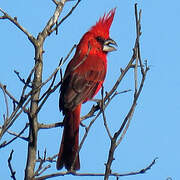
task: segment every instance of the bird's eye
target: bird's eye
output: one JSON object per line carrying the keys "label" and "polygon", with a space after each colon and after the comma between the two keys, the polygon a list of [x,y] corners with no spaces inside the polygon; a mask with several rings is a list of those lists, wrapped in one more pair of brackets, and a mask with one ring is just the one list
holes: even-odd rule
{"label": "bird's eye", "polygon": [[101,38],[103,37],[98,36],[97,35],[96,40],[102,44],[103,45],[105,41],[105,39]]}

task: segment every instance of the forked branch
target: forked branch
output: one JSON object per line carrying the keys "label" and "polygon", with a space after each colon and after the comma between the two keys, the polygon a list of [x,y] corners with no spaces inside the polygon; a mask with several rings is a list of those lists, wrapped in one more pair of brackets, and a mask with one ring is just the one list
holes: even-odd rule
{"label": "forked branch", "polygon": [[[138,17],[137,4],[135,4],[135,9],[136,27],[136,35],[137,35],[134,48],[133,47],[133,52],[134,52],[131,59],[129,63],[125,69],[127,72],[132,66],[135,59],[134,72],[134,85],[135,83],[134,90],[134,96],[132,104],[129,111],[126,116],[118,131],[115,132],[113,137],[111,140],[111,147],[110,145],[108,160],[107,159],[105,174],[104,179],[107,180],[108,180],[109,176],[111,173],[111,166],[114,159],[114,153],[118,145],[119,145],[126,133],[133,115],[137,102],[137,101],[142,90],[147,73],[149,69],[146,65],[145,70],[140,57],[140,48],[139,41],[141,33],[140,31],[141,27],[140,23],[141,17],[141,9]],[[138,62],[139,62],[141,69],[141,81],[138,89]],[[122,75],[124,72],[124,70],[122,70]],[[120,139],[119,137],[120,135]]]}

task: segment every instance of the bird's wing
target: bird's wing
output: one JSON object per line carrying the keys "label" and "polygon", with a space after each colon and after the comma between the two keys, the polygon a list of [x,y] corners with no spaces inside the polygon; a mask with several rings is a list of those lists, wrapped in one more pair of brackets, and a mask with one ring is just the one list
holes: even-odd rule
{"label": "bird's wing", "polygon": [[[69,109],[73,110],[78,104],[85,102],[88,100],[93,98],[93,97],[97,92],[101,86],[104,80],[106,73],[106,65],[104,61],[98,57],[96,56],[90,56],[76,69],[71,68],[76,66],[75,65],[75,64],[70,63],[70,64],[65,74],[65,78],[61,87],[60,103],[59,105],[61,110]],[[72,71],[71,73],[71,69],[73,69]]]}

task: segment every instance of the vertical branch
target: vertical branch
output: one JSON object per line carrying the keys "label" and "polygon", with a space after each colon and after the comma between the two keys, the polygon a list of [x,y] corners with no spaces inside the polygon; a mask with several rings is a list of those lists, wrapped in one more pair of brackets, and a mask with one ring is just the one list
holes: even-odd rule
{"label": "vertical branch", "polygon": [[[137,8],[137,4],[135,4],[135,9],[136,27],[136,40],[135,45],[133,50],[134,50],[135,65],[133,66],[133,60],[132,62],[130,61],[133,68],[134,66],[134,78],[135,82],[134,95],[133,101],[129,111],[126,116],[118,131],[114,133],[114,135],[112,139],[111,140],[111,147],[110,145],[108,160],[107,159],[105,174],[104,179],[107,180],[108,180],[111,173],[111,166],[114,159],[114,153],[118,145],[119,145],[127,131],[128,128],[131,120],[134,113],[137,102],[138,99],[143,87],[147,72],[150,69],[146,66],[145,70],[144,70],[140,56],[140,52],[139,39],[141,34],[140,29],[140,21],[141,9],[138,18]],[[138,62],[140,63],[141,71],[141,75],[142,77],[139,88],[138,87],[138,80],[137,82],[138,76]],[[120,139],[119,137],[120,135]]]}
{"label": "vertical branch", "polygon": [[29,180],[33,177],[34,173],[35,166],[36,160],[37,143],[38,127],[38,118],[36,112],[38,108],[38,104],[40,92],[41,89],[39,88],[38,90],[38,88],[42,82],[43,61],[42,56],[43,48],[41,42],[41,45],[35,47],[35,62],[36,66],[34,74],[34,79],[32,85],[32,93],[31,100],[30,111],[28,115],[30,128],[29,129],[29,134],[28,151],[27,162],[25,172],[25,180]]}
{"label": "vertical branch", "polygon": [[9,115],[8,101],[7,98],[4,86],[0,83],[0,88],[2,89],[4,96],[6,108],[6,117],[4,114],[4,125],[6,122],[5,121],[8,119]]}
{"label": "vertical branch", "polygon": [[105,114],[104,110],[105,111],[104,95],[104,86],[102,86],[101,94],[102,98],[101,103],[101,109],[104,123],[105,128],[110,139],[112,139],[111,133],[108,127],[106,118]]}
{"label": "vertical branch", "polygon": [[31,100],[30,111],[28,115],[30,127],[29,131],[28,154],[25,172],[25,180],[31,180],[34,175],[35,166],[36,162],[37,142],[38,129],[38,105],[40,94],[41,88],[38,88],[41,86],[42,82],[43,62],[43,45],[45,40],[49,34],[50,31],[56,23],[63,8],[65,3],[66,3],[66,0],[62,0],[57,3],[57,4],[56,8],[52,17],[51,17],[46,25],[42,31],[38,36],[37,38],[37,42],[38,43],[34,44],[35,50],[35,66],[34,79],[32,85],[32,93]]}
{"label": "vertical branch", "polygon": [[137,4],[135,4],[135,12],[136,28],[136,47],[138,47],[134,49],[136,56],[136,58],[134,70],[134,74],[135,88],[134,97],[137,93],[138,86],[137,73],[138,64],[139,54],[139,50],[138,52],[139,45],[140,29],[140,20],[138,19]]}
{"label": "vertical branch", "polygon": [[10,170],[11,174],[11,178],[14,180],[16,180],[15,173],[16,173],[13,169],[11,163],[12,157],[14,150],[12,150],[8,159],[8,166]]}
{"label": "vertical branch", "polygon": [[138,73],[138,53],[137,48],[135,49],[136,53],[136,57],[134,71],[134,79],[135,83],[134,81],[135,87],[134,88],[135,90],[134,95],[138,94],[137,93],[138,85],[138,77],[137,79]]}

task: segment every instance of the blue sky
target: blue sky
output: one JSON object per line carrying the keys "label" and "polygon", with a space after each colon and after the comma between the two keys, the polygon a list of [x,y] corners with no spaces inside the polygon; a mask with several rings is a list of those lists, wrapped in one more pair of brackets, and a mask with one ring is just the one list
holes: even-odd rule
{"label": "blue sky", "polygon": [[[106,91],[110,90],[120,73],[120,68],[124,68],[132,55],[132,50],[136,35],[135,28],[134,3],[138,2],[138,7],[142,9],[142,19],[141,54],[143,60],[147,59],[150,67],[144,87],[143,91],[138,101],[136,110],[127,133],[125,137],[115,153],[115,161],[113,162],[112,171],[121,173],[139,170],[147,166],[154,158],[158,157],[156,164],[146,174],[121,178],[129,180],[148,180],[157,179],[166,180],[169,176],[173,179],[180,179],[179,170],[180,155],[179,132],[180,123],[179,118],[180,105],[179,101],[180,83],[179,73],[180,61],[179,47],[180,37],[179,33],[180,29],[179,22],[180,2],[176,0],[172,1],[153,0],[149,1],[103,0],[82,1],[72,15],[60,27],[58,37],[54,34],[47,38],[44,47],[45,52],[44,57],[44,66],[43,79],[45,80],[54,70],[58,64],[60,58],[65,57],[73,45],[78,43],[83,34],[106,12],[115,7],[117,8],[114,20],[111,28],[110,35],[118,43],[118,50],[108,55],[108,72],[104,86]],[[0,57],[0,82],[7,85],[7,89],[12,92],[17,99],[21,93],[20,89],[22,85],[17,78],[13,71],[15,70],[19,71],[22,77],[26,78],[34,63],[34,49],[24,34],[17,29],[14,25],[5,20],[0,20],[0,48],[1,52]],[[0,7],[6,11],[12,16],[16,16],[21,24],[31,33],[35,36],[40,32],[53,12],[55,7],[51,0],[45,1],[1,0]],[[94,124],[84,145],[80,153],[81,163],[81,168],[80,172],[104,172],[104,163],[107,159],[108,149],[110,142],[104,128],[102,116]],[[23,140],[18,140],[7,147],[0,150],[0,158],[1,176],[5,179],[10,179],[10,174],[7,165],[7,160],[12,148],[15,150],[12,162],[18,180],[23,178],[26,161],[27,145]],[[125,116],[131,103],[133,91],[116,97],[109,106],[106,111],[107,121],[113,132],[117,129]],[[45,147],[49,157],[58,152],[61,136],[62,129],[58,128],[49,130],[41,130],[39,134],[39,139],[38,148],[42,155]],[[63,118],[58,109],[58,90],[49,99],[47,103],[39,114],[39,121],[45,123],[51,123],[62,121]],[[132,72],[129,72],[127,76],[117,90],[119,91],[133,88],[133,83]],[[27,121],[27,116],[21,116],[10,130],[19,132]],[[0,92],[0,102],[1,106],[0,113],[0,122],[2,125],[2,115],[5,109],[4,108],[2,92]],[[65,7],[61,18],[72,7],[75,2],[68,2]],[[91,102],[84,104],[82,111],[82,115],[86,113],[93,103]],[[47,173],[56,172],[55,163]],[[98,177],[88,177],[84,179],[103,179]],[[71,177],[67,176],[60,179],[68,179]],[[3,141],[10,137],[5,135]],[[79,177],[73,177],[73,179],[83,179]],[[83,130],[81,127],[81,135],[83,135]]]}

